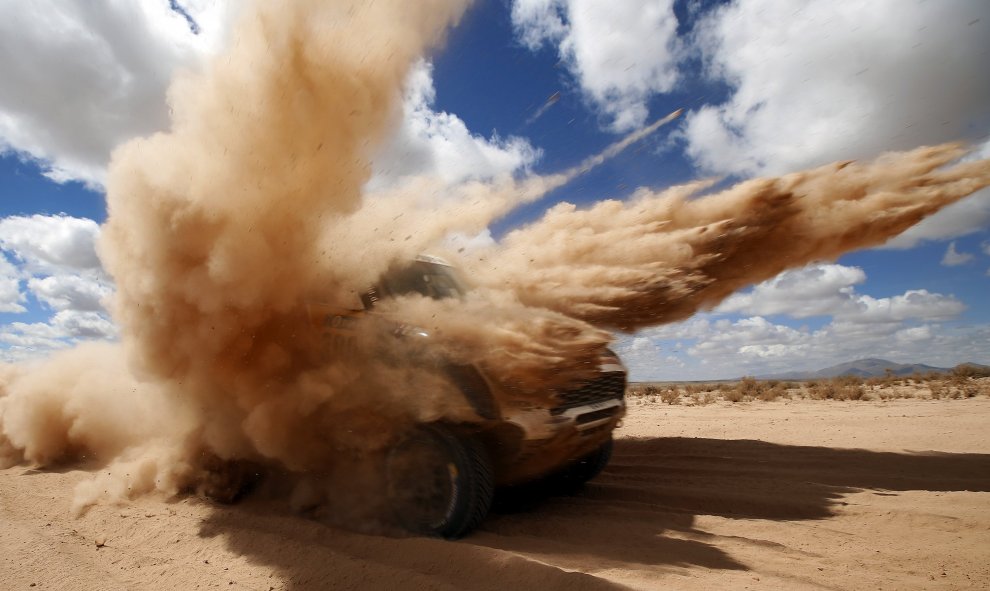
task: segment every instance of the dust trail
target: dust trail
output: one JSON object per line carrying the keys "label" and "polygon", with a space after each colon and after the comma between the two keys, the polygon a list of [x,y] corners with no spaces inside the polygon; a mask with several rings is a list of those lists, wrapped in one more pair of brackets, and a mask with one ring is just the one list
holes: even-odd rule
{"label": "dust trail", "polygon": [[642,188],[628,202],[602,201],[583,211],[567,203],[552,208],[541,221],[513,232],[474,269],[489,284],[514,291],[525,305],[547,308],[598,326],[628,331],[684,319],[700,309],[709,309],[738,289],[772,277],[786,269],[836,257],[852,250],[881,244],[936,211],[990,184],[990,159],[945,167],[965,154],[961,146],[950,144],[885,155],[870,163],[843,162],[780,177],[750,180],[714,195],[693,198],[712,183],[698,182],[658,192]]}
{"label": "dust trail", "polygon": [[561,93],[558,91],[549,96],[535,111],[535,112],[526,119],[525,124],[527,126],[533,123],[541,117],[554,105],[561,99]]}

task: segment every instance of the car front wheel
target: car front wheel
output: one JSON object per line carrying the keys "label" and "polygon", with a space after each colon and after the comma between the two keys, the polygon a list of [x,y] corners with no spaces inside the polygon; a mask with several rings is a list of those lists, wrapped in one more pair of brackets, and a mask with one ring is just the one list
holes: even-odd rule
{"label": "car front wheel", "polygon": [[401,524],[412,532],[452,539],[460,538],[474,530],[488,514],[493,498],[493,475],[491,462],[483,445],[471,436],[458,434],[451,428],[436,424],[419,426],[397,442],[388,453],[386,460],[386,474],[389,499]]}

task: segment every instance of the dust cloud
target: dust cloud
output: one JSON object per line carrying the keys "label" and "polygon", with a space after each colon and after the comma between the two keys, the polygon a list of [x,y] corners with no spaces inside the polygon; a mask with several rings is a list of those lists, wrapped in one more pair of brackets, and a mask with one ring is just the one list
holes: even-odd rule
{"label": "dust cloud", "polygon": [[[585,378],[614,329],[625,330],[682,319],[739,289],[791,267],[881,242],[952,202],[990,183],[990,161],[951,165],[964,154],[956,145],[889,155],[869,164],[844,163],[778,178],[753,180],[707,197],[695,197],[711,185],[701,182],[656,193],[644,188],[626,202],[604,201],[584,211],[565,203],[485,252],[445,254],[469,271],[476,288],[461,301],[408,296],[386,301],[353,330],[351,349],[327,348],[320,310],[354,309],[361,293],[392,266],[425,251],[442,252],[447,234],[478,232],[520,204],[537,200],[677,117],[677,111],[563,173],[447,186],[427,177],[368,194],[372,158],[398,122],[404,79],[415,61],[442,44],[445,30],[457,22],[467,5],[454,0],[352,2],[299,1],[287,4],[253,3],[234,31],[228,49],[199,73],[183,73],[170,88],[171,130],[130,142],[115,150],[108,176],[108,219],[103,229],[99,255],[117,284],[112,313],[121,330],[120,343],[85,345],[30,365],[0,366],[0,463],[50,465],[80,461],[100,473],[77,490],[76,508],[150,492],[209,491],[226,461],[251,461],[296,475],[328,474],[381,452],[398,431],[415,422],[480,420],[442,368],[449,363],[475,365],[519,396],[546,397]],[[290,494],[299,507],[326,501],[326,478],[306,476]],[[396,326],[413,326],[430,333],[429,348],[395,335]]]}

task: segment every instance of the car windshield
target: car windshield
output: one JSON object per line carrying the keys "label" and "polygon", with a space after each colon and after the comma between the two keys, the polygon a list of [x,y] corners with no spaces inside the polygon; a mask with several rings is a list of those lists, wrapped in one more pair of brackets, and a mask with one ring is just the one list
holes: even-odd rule
{"label": "car windshield", "polygon": [[442,299],[462,296],[465,290],[454,269],[447,265],[417,260],[408,266],[391,270],[384,275],[381,282],[382,295],[395,297],[412,293],[417,293],[435,299]]}

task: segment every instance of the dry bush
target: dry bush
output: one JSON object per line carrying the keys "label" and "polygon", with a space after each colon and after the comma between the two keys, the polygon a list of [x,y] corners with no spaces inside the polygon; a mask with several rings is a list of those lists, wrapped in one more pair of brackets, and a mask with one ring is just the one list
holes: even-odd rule
{"label": "dry bush", "polygon": [[990,369],[970,364],[961,364],[952,369],[951,373],[954,378],[972,379],[985,378],[990,377]]}
{"label": "dry bush", "polygon": [[630,397],[636,397],[643,398],[656,397],[660,390],[655,386],[651,384],[649,385],[638,385],[629,389],[628,393]]}
{"label": "dry bush", "polygon": [[871,377],[865,380],[865,384],[872,389],[885,386],[887,382],[886,378],[880,377]]}
{"label": "dry bush", "polygon": [[757,395],[757,398],[762,401],[772,401],[783,397],[785,398],[789,398],[788,385],[779,381],[774,380],[767,382],[767,388]]}
{"label": "dry bush", "polygon": [[759,398],[767,389],[765,384],[750,376],[745,376],[738,382],[734,384],[724,384],[720,390],[723,399],[732,402],[750,401]]}
{"label": "dry bush", "polygon": [[717,401],[718,397],[715,393],[707,391],[700,392],[695,390],[690,396],[693,405],[700,406],[711,404]]}
{"label": "dry bush", "polygon": [[665,403],[673,405],[675,404],[679,404],[680,398],[680,393],[676,385],[674,385],[669,389],[661,391],[659,395],[660,400]]}
{"label": "dry bush", "polygon": [[934,383],[929,385],[932,399],[949,398],[953,399],[972,398],[984,393],[984,389],[978,381],[974,380],[962,380],[954,377],[947,382]]}
{"label": "dry bush", "polygon": [[832,380],[835,386],[835,399],[840,400],[863,400],[865,397],[864,381],[862,377],[856,376],[838,376]]}
{"label": "dry bush", "polygon": [[963,387],[963,392],[966,398],[972,398],[981,394],[981,393],[990,395],[990,382],[983,384],[976,381],[972,381]]}
{"label": "dry bush", "polygon": [[657,397],[659,390],[656,386],[649,384],[647,385],[638,385],[631,387],[627,390],[627,395],[629,399],[641,405],[656,402]]}
{"label": "dry bush", "polygon": [[982,394],[990,394],[990,370],[983,367],[977,366],[970,364],[962,364],[954,368],[948,377],[949,383],[958,390],[958,398],[971,398]]}
{"label": "dry bush", "polygon": [[815,400],[822,400],[831,397],[832,385],[827,381],[810,380],[805,383],[805,387],[806,397]]}
{"label": "dry bush", "polygon": [[740,402],[745,400],[745,397],[739,390],[732,388],[725,390],[721,391],[722,396],[724,400],[735,403]]}
{"label": "dry bush", "polygon": [[736,388],[742,395],[743,399],[753,399],[757,398],[763,394],[767,388],[765,383],[761,382],[750,376],[745,376],[736,384]]}
{"label": "dry bush", "polygon": [[828,380],[821,381],[813,380],[806,384],[808,398],[819,400],[866,400],[866,391],[863,378],[856,376],[839,376]]}

